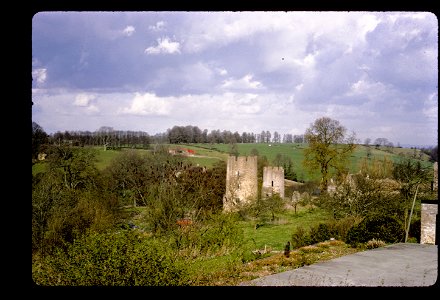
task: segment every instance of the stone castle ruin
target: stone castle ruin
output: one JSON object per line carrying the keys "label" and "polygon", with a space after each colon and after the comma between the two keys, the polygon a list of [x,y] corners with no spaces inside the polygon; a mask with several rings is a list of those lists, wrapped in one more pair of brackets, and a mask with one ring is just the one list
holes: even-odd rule
{"label": "stone castle ruin", "polygon": [[264,167],[263,172],[263,180],[262,193],[263,197],[269,197],[277,193],[281,198],[284,198],[284,169],[281,167],[274,167],[268,166],[270,167]]}
{"label": "stone castle ruin", "polygon": [[248,203],[257,199],[258,193],[257,163],[257,156],[229,156],[227,163],[226,182],[226,192],[223,198],[224,210],[229,211],[233,210],[235,206]]}
{"label": "stone castle ruin", "polygon": [[[257,156],[229,156],[227,163],[226,182],[226,192],[223,198],[223,203],[224,211],[232,211],[238,206],[256,201],[258,194]],[[263,171],[263,180],[262,195],[267,196],[271,196],[275,193],[278,193],[283,199],[284,195],[284,171],[282,167],[265,167]]]}

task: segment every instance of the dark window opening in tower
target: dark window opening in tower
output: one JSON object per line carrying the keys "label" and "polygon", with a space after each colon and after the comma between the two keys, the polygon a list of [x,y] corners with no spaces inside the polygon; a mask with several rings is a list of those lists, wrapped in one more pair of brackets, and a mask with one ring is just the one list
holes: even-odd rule
{"label": "dark window opening in tower", "polygon": [[272,188],[274,186],[274,182],[273,181],[271,182]]}

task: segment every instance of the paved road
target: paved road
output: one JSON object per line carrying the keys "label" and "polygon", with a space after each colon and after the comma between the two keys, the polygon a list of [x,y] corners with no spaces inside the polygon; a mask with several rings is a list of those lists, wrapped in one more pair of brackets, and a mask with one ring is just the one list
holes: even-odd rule
{"label": "paved road", "polygon": [[434,245],[410,243],[401,243],[356,253],[331,260],[314,264],[289,271],[263,277],[247,282],[240,284],[243,286],[343,286],[378,287],[382,286],[399,287],[426,287],[433,286],[438,287],[438,245]]}

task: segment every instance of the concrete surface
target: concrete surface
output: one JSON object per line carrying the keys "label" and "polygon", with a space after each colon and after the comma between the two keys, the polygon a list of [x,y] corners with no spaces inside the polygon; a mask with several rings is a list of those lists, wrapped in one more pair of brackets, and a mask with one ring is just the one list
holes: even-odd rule
{"label": "concrete surface", "polygon": [[374,287],[426,287],[433,286],[438,287],[438,245],[409,243],[400,243],[364,251],[323,262],[276,274],[267,276],[240,284],[242,286],[345,286]]}

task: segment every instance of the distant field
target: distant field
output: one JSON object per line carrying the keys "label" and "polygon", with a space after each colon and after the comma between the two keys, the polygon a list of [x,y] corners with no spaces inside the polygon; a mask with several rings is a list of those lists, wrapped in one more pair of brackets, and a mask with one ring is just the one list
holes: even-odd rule
{"label": "distant field", "polygon": [[[260,156],[265,155],[270,164],[274,160],[277,154],[285,155],[291,158],[294,166],[294,169],[298,177],[303,179],[306,181],[319,178],[319,170],[311,174],[301,165],[304,158],[304,150],[307,146],[307,144],[278,144],[256,143],[248,143],[244,144],[236,144],[240,155],[250,155],[252,149],[256,149]],[[414,149],[403,148],[377,149],[374,146],[370,146],[371,159],[382,159],[385,157],[395,162],[397,162],[404,157],[408,157],[414,154]],[[195,150],[196,154],[203,153],[208,150],[212,153],[216,153],[213,151],[218,151],[227,157],[231,148],[230,145],[224,144],[193,144],[189,145],[182,145],[182,147],[190,148]],[[349,168],[352,173],[358,172],[361,159],[367,157],[367,152],[368,148],[362,145],[357,145],[355,150],[350,159],[350,163]],[[423,167],[432,167],[432,162],[429,162],[429,156],[416,149],[416,157],[420,158]]]}
{"label": "distant field", "polygon": [[[299,179],[307,181],[319,178],[319,170],[310,175],[303,167],[302,163],[304,156],[303,152],[308,144],[277,144],[255,143],[236,144],[240,155],[250,155],[252,149],[256,149],[260,156],[265,156],[271,164],[278,153],[292,158],[294,169]],[[181,148],[191,149],[195,151],[195,155],[186,157],[194,164],[211,168],[214,164],[220,160],[226,161],[232,146],[225,144],[186,144],[182,145],[168,144],[167,147],[174,148],[180,147]],[[382,159],[385,157],[396,162],[405,157],[409,157],[415,154],[422,164],[422,166],[432,168],[433,163],[429,161],[429,157],[417,149],[400,148],[382,149],[377,149],[373,146],[370,146],[371,158]],[[121,153],[121,151],[127,151],[126,147],[121,150],[108,150],[104,151],[102,147],[94,147],[97,151],[97,157],[98,161],[96,165],[100,171],[110,164],[111,160]],[[361,159],[367,156],[367,147],[359,144],[351,157],[349,166],[350,171],[354,173],[358,171]],[[43,171],[45,167],[44,163],[38,163],[33,166],[32,170],[33,174]],[[135,151],[140,151],[148,154],[150,150],[138,149]]]}

